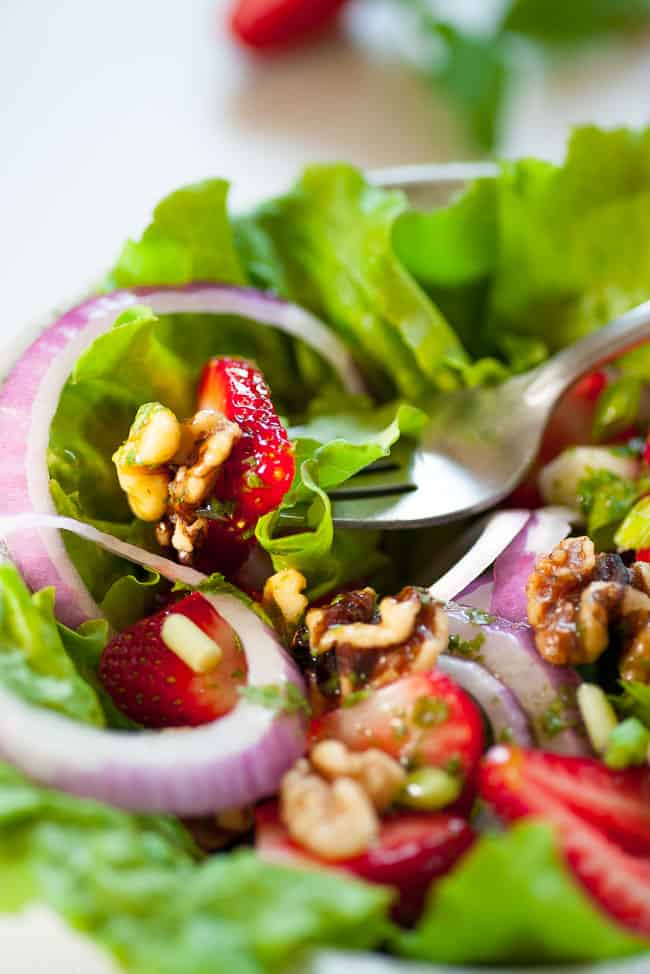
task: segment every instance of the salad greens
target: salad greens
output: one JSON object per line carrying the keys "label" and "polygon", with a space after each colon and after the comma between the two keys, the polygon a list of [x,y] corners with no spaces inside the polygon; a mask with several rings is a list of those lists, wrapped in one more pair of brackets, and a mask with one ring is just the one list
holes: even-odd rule
{"label": "salad greens", "polygon": [[618,528],[639,499],[650,487],[647,478],[642,478],[638,481],[624,478],[606,469],[590,470],[579,482],[577,498],[578,505],[587,523],[587,531],[599,550],[612,549]]}
{"label": "salad greens", "polygon": [[36,898],[49,905],[79,930],[87,932],[108,949],[130,974],[204,974],[209,970],[240,974],[258,974],[279,968],[307,946],[333,944],[358,948],[371,947],[382,940],[388,927],[385,917],[390,892],[326,872],[313,873],[266,864],[247,851],[197,862],[193,846],[184,830],[173,820],[160,816],[138,816],[35,786],[8,766],[0,763],[0,908],[14,911]]}
{"label": "salad greens", "polygon": [[[526,369],[650,295],[650,133],[577,131],[564,166],[531,160],[504,164],[494,178],[477,181],[447,206],[425,213],[413,211],[403,194],[371,186],[356,169],[340,164],[310,167],[290,192],[234,219],[226,210],[227,184],[216,179],[179,190],[162,201],[140,239],[128,241],[108,277],[107,287],[176,284],[197,280],[263,287],[312,311],[343,338],[357,357],[372,398],[346,396],[331,369],[305,344],[237,315],[155,315],[144,305],[129,310],[82,353],[62,392],[50,432],[48,459],[52,497],[59,512],[156,551],[153,528],[134,520],[110,461],[143,401],[161,402],[182,419],[194,412],[198,374],[211,356],[226,354],[255,360],[263,371],[295,445],[296,475],[279,508],[258,520],[255,539],[276,570],[293,567],[304,573],[313,600],[356,580],[381,578],[397,559],[403,579],[408,547],[430,557],[432,536],[389,540],[375,532],[335,530],[328,493],[391,452],[412,449],[439,395],[463,383],[493,383]],[[602,915],[564,869],[549,827],[533,822],[481,837],[453,872],[434,886],[419,926],[405,933],[390,924],[391,893],[327,871],[298,871],[265,864],[246,850],[201,862],[180,826],[160,817],[136,816],[37,787],[0,764],[0,907],[13,910],[38,897],[104,944],[131,974],[202,974],[207,968],[245,974],[279,969],[306,946],[391,947],[404,956],[437,962],[595,960],[638,952],[647,946]],[[30,595],[14,570],[0,565],[0,682],[29,701],[98,726],[132,729],[101,688],[96,669],[108,636],[107,622],[89,622],[75,632],[55,622],[51,591]],[[650,546],[649,483],[591,469],[579,484],[579,505],[599,549]],[[72,535],[64,539],[71,559],[110,623],[119,630],[150,612],[164,590],[162,580]],[[642,381],[650,379],[648,353],[638,349],[621,362],[621,378],[599,402],[595,435],[606,437],[637,415]],[[639,756],[650,722],[650,688],[628,682],[613,701],[624,720],[613,762]],[[498,50],[477,67],[466,97],[486,138],[490,136],[490,104],[504,77]],[[447,66],[449,86],[457,86],[456,69],[475,49],[438,25],[437,32],[456,53]],[[535,31],[526,2],[512,4],[510,29]],[[254,689],[272,706],[304,706],[272,686]],[[241,594],[217,573],[204,587]]]}
{"label": "salad greens", "polygon": [[347,165],[309,167],[291,192],[262,206],[252,214],[237,221],[238,240],[254,282],[304,306],[328,322],[346,339],[366,370],[370,367],[383,378],[378,390],[385,394],[387,377],[391,381],[394,392],[418,401],[431,388],[454,385],[454,371],[467,361],[457,337],[437,308],[429,302],[395,255],[391,238],[394,222],[407,207],[403,193],[386,191],[368,184],[359,172]]}
{"label": "salad greens", "polygon": [[[56,711],[74,719],[99,726],[105,723],[104,714],[92,685],[76,668],[72,658],[92,657],[103,649],[108,633],[106,622],[88,623],[77,633],[72,633],[57,623],[54,616],[54,590],[46,589],[31,595],[14,566],[0,563],[0,683],[30,703]],[[74,642],[74,653],[69,652]]]}
{"label": "salad greens", "polygon": [[[525,78],[530,47],[536,56],[556,57],[558,52],[574,56],[579,46],[587,47],[603,39],[609,41],[615,32],[625,35],[643,28],[650,19],[650,3],[646,0],[573,0],[568,5],[560,0],[507,0],[497,5],[493,22],[484,30],[469,30],[461,17],[455,18],[453,5],[437,3],[433,0],[397,0],[399,6],[411,8],[417,39],[416,64],[435,89],[446,94],[461,116],[471,137],[481,149],[493,149],[499,142],[505,109],[510,95]],[[411,50],[404,53],[412,60]]]}
{"label": "salad greens", "polygon": [[224,180],[214,179],[179,189],[160,202],[154,212],[153,219],[139,241],[128,240],[107,282],[108,289],[138,285],[179,285],[193,281],[216,280],[226,283],[245,284],[245,275],[234,244],[232,228],[227,215],[226,204],[228,185]]}
{"label": "salad greens", "polygon": [[540,963],[558,961],[595,961],[634,953],[644,948],[640,942],[607,920],[569,878],[559,860],[550,829],[544,824],[532,822],[515,825],[503,834],[485,835],[456,869],[432,888],[423,918],[416,929],[397,938],[400,951],[413,958],[451,963],[499,963],[507,959],[519,963]]}

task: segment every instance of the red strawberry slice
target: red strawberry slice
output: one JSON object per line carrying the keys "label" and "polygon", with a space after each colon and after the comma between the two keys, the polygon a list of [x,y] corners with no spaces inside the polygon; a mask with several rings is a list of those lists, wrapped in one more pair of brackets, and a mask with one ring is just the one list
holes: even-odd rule
{"label": "red strawberry slice", "polygon": [[475,837],[471,828],[463,818],[445,813],[398,813],[383,820],[378,843],[362,855],[334,863],[325,863],[293,842],[280,819],[276,802],[270,802],[258,808],[256,815],[256,848],[260,856],[268,861],[289,865],[338,869],[374,883],[393,886],[399,891],[399,899],[395,907],[394,918],[405,924],[414,922],[421,911],[427,891],[432,880],[445,874],[471,845]]}
{"label": "red strawberry slice", "polygon": [[614,771],[597,759],[568,757],[532,750],[525,760],[525,773],[528,781],[565,805],[582,818],[608,835],[629,852],[640,855],[650,855],[650,769],[638,767]]}
{"label": "red strawberry slice", "polygon": [[235,446],[225,466],[216,490],[216,496],[221,501],[234,504],[233,520],[244,522],[243,527],[254,525],[259,517],[278,507],[291,485],[295,471],[293,449],[273,405],[269,389],[260,371],[247,361],[230,358],[216,358],[209,361],[202,372],[198,395],[198,409],[217,409],[241,427],[242,437]]}
{"label": "red strawberry slice", "polygon": [[412,674],[382,688],[370,691],[368,696],[352,706],[346,706],[330,712],[312,722],[312,740],[336,738],[355,751],[377,746],[409,766],[435,766],[460,774],[467,783],[464,799],[471,800],[477,769],[484,745],[483,724],[479,710],[471,698],[446,675],[434,672]]}
{"label": "red strawberry slice", "polygon": [[[630,929],[650,938],[650,859],[647,855],[648,821],[648,799],[650,784],[650,769],[641,769],[641,773],[632,775],[599,767],[595,760],[551,755],[509,747],[499,746],[490,750],[482,763],[479,785],[480,794],[503,819],[510,822],[528,816],[538,816],[554,825],[567,862],[577,878],[591,896],[611,916]],[[634,855],[631,848],[645,855]]]}
{"label": "red strawberry slice", "polygon": [[[113,638],[104,649],[99,668],[100,679],[117,707],[131,719],[149,728],[198,725],[212,721],[231,710],[238,700],[238,687],[246,682],[247,660],[236,633],[211,604],[200,593],[193,593],[172,606],[138,622]],[[166,618],[173,614],[182,614],[189,619],[221,648],[221,659],[215,668],[206,673],[196,673],[163,642],[161,631]]]}

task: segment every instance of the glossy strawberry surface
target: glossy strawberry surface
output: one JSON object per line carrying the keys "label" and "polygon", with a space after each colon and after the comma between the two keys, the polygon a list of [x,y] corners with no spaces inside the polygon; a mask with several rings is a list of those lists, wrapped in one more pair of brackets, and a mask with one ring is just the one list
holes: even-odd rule
{"label": "glossy strawberry surface", "polygon": [[[134,721],[148,728],[193,726],[213,721],[233,708],[238,698],[238,687],[246,682],[247,668],[246,656],[233,629],[202,594],[193,593],[172,606],[142,620],[115,636],[105,647],[100,662],[99,675],[104,687],[120,710]],[[163,642],[161,631],[167,617],[175,612],[186,616],[222,649],[221,661],[209,673],[196,673]]]}
{"label": "glossy strawberry surface", "polygon": [[260,371],[245,360],[221,357],[210,360],[203,370],[199,386],[198,409],[217,409],[239,425],[242,433],[223,469],[223,474],[217,486],[216,495],[220,501],[234,505],[233,518],[253,525],[259,517],[278,507],[291,485],[295,471],[293,451],[286,431],[282,425],[273,405],[269,389]]}
{"label": "glossy strawberry surface", "polygon": [[647,845],[648,833],[650,769],[645,768],[633,773],[612,771],[593,760],[553,755],[500,746],[491,749],[483,760],[479,778],[479,793],[504,821],[511,822],[530,816],[538,817],[554,826],[566,861],[580,883],[599,906],[614,919],[637,933],[650,938],[650,858]]}

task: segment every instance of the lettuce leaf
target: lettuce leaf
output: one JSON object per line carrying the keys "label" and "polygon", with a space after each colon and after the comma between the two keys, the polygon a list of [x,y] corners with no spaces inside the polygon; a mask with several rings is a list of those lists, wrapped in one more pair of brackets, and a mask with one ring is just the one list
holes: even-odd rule
{"label": "lettuce leaf", "polygon": [[[58,513],[79,518],[134,544],[158,550],[152,527],[134,520],[118,482],[111,456],[125,438],[138,407],[146,400],[162,402],[183,418],[193,413],[200,370],[212,354],[238,354],[261,363],[278,408],[291,414],[303,409],[315,390],[326,392],[339,387],[329,367],[309,356],[302,357],[306,372],[296,364],[303,345],[257,322],[231,315],[171,315],[158,318],[147,308],[141,308],[119,317],[112,329],[99,336],[81,355],[63,389],[51,426],[48,454],[51,493]],[[155,574],[138,569],[87,541],[66,534],[65,545],[87,587],[115,628],[120,629],[151,611],[161,582]]]}
{"label": "lettuce leaf", "polygon": [[310,309],[342,335],[384,399],[391,388],[416,403],[432,388],[455,385],[454,371],[467,361],[462,346],[440,312],[420,289],[395,254],[392,243],[392,230],[395,220],[407,207],[405,195],[372,187],[352,166],[338,165],[308,167],[292,192],[265,204],[250,215],[237,221],[236,237],[250,276],[259,284]]}
{"label": "lettuce leaf", "polygon": [[472,186],[446,208],[419,217],[406,212],[397,222],[394,235],[396,251],[405,266],[426,286],[472,354],[508,358],[504,344],[514,336],[543,342],[551,352],[575,341],[650,295],[650,131],[603,130],[588,126],[575,131],[563,166],[532,159],[504,163],[497,178]]}
{"label": "lettuce leaf", "polygon": [[[379,409],[356,402],[356,411],[348,412],[351,402],[342,402],[340,412],[316,415],[307,423],[289,430],[296,447],[297,475],[280,508],[260,519],[256,532],[257,539],[271,557],[275,570],[292,567],[302,572],[308,580],[310,597],[316,598],[352,580],[369,578],[386,566],[387,558],[378,551],[379,532],[356,530],[335,530],[332,519],[331,504],[326,492],[340,485],[374,461],[388,455],[400,437],[416,438],[422,429],[427,417],[421,410],[406,404],[389,404]],[[291,530],[282,532],[283,525]]]}
{"label": "lettuce leaf", "polygon": [[64,637],[58,628],[54,613],[54,592],[50,588],[31,595],[14,566],[4,562],[0,567],[0,684],[32,704],[54,710],[73,719],[103,727],[105,720],[97,695],[77,670],[67,649],[73,636],[80,651],[95,652],[102,649],[107,637],[107,626],[92,624],[74,634],[67,630]]}
{"label": "lettuce leaf", "polygon": [[514,0],[503,22],[503,29],[547,43],[576,43],[603,34],[608,35],[615,31],[630,30],[644,26],[650,17],[650,0],[575,0],[568,5],[559,0],[545,0],[544,4],[536,0]]}
{"label": "lettuce leaf", "polygon": [[365,949],[378,943],[389,927],[385,918],[390,892],[330,873],[287,869],[264,863],[249,851],[215,857],[197,864],[189,837],[177,823],[163,816],[136,816],[90,801],[37,787],[8,766],[0,763],[0,909],[15,910],[34,900],[45,902],[76,927],[92,936],[115,956],[129,974],[204,974],[207,970],[241,974],[259,974],[280,968],[303,948],[318,944]]}
{"label": "lettuce leaf", "polygon": [[559,859],[551,828],[540,822],[526,822],[514,826],[507,833],[483,836],[455,870],[432,888],[423,917],[415,931],[397,935],[395,946],[399,952],[409,957],[449,964],[550,963],[564,961],[594,961],[625,956],[647,950],[650,946],[610,921],[574,882]]}
{"label": "lettuce leaf", "polygon": [[195,280],[240,284],[245,283],[245,276],[234,245],[232,229],[226,210],[228,183],[218,178],[184,187],[167,196],[156,206],[152,220],[139,241],[129,240],[125,245],[106,283],[108,289],[148,285],[181,285]]}

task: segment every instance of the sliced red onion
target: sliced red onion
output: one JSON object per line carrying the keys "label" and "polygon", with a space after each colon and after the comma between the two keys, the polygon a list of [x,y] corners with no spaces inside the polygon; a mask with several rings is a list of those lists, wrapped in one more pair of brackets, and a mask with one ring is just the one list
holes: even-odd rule
{"label": "sliced red onion", "polygon": [[530,722],[537,744],[544,749],[562,754],[585,755],[591,753],[575,698],[580,679],[573,668],[549,665],[537,652],[530,627],[489,616],[480,610],[464,607],[450,603],[447,607],[450,632],[465,644],[459,651],[450,650],[455,655],[460,655],[469,648],[473,660],[481,664],[513,693]]}
{"label": "sliced red onion", "polygon": [[[361,379],[350,355],[336,335],[303,309],[255,290],[207,284],[192,284],[181,288],[143,288],[94,297],[72,309],[49,326],[23,354],[9,374],[0,392],[0,441],[3,446],[3,461],[0,467],[0,492],[4,514],[14,514],[29,511],[56,514],[50,494],[47,455],[50,426],[64,384],[81,352],[110,327],[121,312],[143,301],[157,314],[190,312],[240,315],[277,328],[310,344],[330,363],[349,392],[364,391]],[[73,626],[98,613],[56,530],[30,528],[6,541],[9,554],[32,590],[53,584],[57,594],[57,615],[64,622]]]}
{"label": "sliced red onion", "polygon": [[481,707],[489,722],[495,742],[510,741],[524,747],[532,747],[533,741],[528,720],[520,705],[511,691],[482,665],[444,653],[438,659],[436,666],[470,694]]}
{"label": "sliced red onion", "polygon": [[[213,723],[196,728],[130,733],[94,728],[31,705],[0,687],[0,755],[39,782],[131,810],[162,811],[191,816],[207,814],[246,804],[275,793],[283,774],[305,750],[305,734],[302,720],[295,714],[279,713],[243,698],[231,712]],[[239,634],[247,658],[249,687],[294,684],[303,692],[302,677],[270,628],[238,598],[227,594],[204,595]],[[29,514],[0,520],[0,533],[12,537],[20,530],[46,528],[68,530],[138,564],[151,568],[171,580],[196,585],[206,578],[202,574],[121,541],[73,519]]]}
{"label": "sliced red onion", "polygon": [[489,612],[491,606],[494,586],[492,572],[490,571],[483,574],[459,593],[455,600],[462,605],[480,609]]}
{"label": "sliced red onion", "polygon": [[498,512],[492,515],[478,539],[461,559],[447,572],[431,586],[429,590],[432,596],[443,601],[454,599],[489,568],[494,561],[519,533],[530,517],[530,512],[521,510],[507,510]]}
{"label": "sliced red onion", "polygon": [[511,544],[496,559],[493,571],[494,586],[490,606],[490,611],[501,618],[514,622],[525,622],[527,618],[526,583],[539,555],[548,553],[570,533],[573,514],[569,509],[548,507],[533,512]]}

